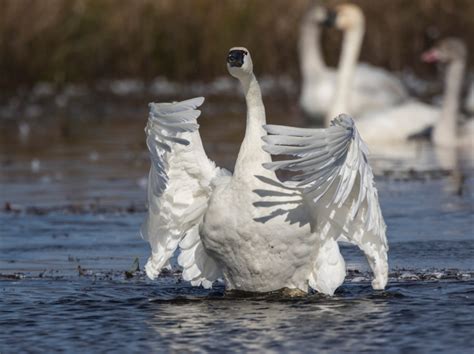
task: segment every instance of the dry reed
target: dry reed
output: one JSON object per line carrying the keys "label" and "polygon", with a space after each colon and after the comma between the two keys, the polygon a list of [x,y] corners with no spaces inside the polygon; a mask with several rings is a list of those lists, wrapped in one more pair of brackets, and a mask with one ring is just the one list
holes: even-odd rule
{"label": "dry reed", "polygon": [[[135,1],[93,0],[0,0],[0,88],[11,88],[33,84],[38,81],[50,81],[60,85],[67,82],[91,83],[99,79],[130,77],[149,79],[161,75],[173,80],[209,79],[225,73],[224,60],[228,48],[235,45],[244,45],[251,49],[259,74],[286,74],[298,77],[298,59],[296,46],[301,16],[312,3],[308,0],[291,1],[281,0],[225,0],[139,0]],[[440,36],[455,35],[463,38],[474,52],[474,0],[360,0],[355,2],[362,7],[367,17],[367,32],[361,56],[363,60],[395,70],[410,68],[420,71],[425,70],[419,62],[419,54],[428,44],[428,38],[434,34]],[[330,63],[334,64],[338,54],[339,33],[328,31],[324,36],[324,49]],[[325,4],[334,5],[343,1],[327,0]]]}

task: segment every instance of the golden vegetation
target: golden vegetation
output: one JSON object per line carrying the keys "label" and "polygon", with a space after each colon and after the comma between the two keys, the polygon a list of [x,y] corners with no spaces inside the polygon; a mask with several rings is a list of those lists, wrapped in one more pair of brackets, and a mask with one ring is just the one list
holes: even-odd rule
{"label": "golden vegetation", "polygon": [[[50,81],[60,84],[67,82],[90,82],[105,78],[136,77],[148,79],[161,75],[173,80],[207,79],[224,74],[224,59],[229,46],[242,45],[251,48],[258,73],[298,75],[297,42],[300,18],[312,1],[306,0],[295,1],[279,0],[143,0],[129,1],[101,0],[0,0],[0,86],[4,88],[31,84],[40,80]],[[474,0],[360,0],[355,2],[362,7],[367,17],[367,32],[361,57],[366,61],[396,70],[408,67],[420,68],[419,54],[427,44],[427,34],[456,35],[465,39],[474,52]],[[339,35],[333,31],[325,34],[325,50],[331,63],[337,59]],[[327,0],[324,4],[333,5],[343,1]]]}

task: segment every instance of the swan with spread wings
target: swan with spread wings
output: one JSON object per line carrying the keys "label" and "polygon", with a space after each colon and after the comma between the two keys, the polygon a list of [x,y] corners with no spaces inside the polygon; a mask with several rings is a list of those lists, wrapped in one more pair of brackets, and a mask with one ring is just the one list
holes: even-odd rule
{"label": "swan with spread wings", "polygon": [[[374,273],[373,288],[382,290],[387,282],[387,246],[384,221],[381,213],[365,146],[359,136],[351,118],[340,115],[328,129],[303,129],[266,125],[265,111],[259,85],[254,75],[251,56],[247,48],[237,47],[230,50],[227,59],[227,69],[242,85],[247,105],[246,130],[233,173],[215,166],[205,153],[198,130],[199,107],[205,99],[198,98],[172,103],[152,103],[146,128],[147,142],[152,162],[148,182],[148,213],[141,231],[143,238],[149,241],[152,253],[145,267],[147,275],[155,279],[164,267],[169,267],[169,259],[179,249],[178,263],[183,269],[182,277],[193,285],[208,288],[218,279],[223,279],[226,289],[259,292],[287,289],[305,293],[311,288],[331,296],[345,278],[345,264],[338,247],[338,241],[345,240],[356,244],[365,254]],[[282,182],[277,179],[276,168],[302,172],[292,177],[294,181]],[[296,159],[272,162],[271,154],[295,155]]]}

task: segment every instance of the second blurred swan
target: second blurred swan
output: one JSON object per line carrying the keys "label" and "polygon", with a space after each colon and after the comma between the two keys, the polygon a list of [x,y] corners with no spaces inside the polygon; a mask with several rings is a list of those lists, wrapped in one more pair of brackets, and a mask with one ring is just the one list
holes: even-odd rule
{"label": "second blurred swan", "polygon": [[432,136],[432,140],[435,145],[451,147],[455,146],[460,147],[474,147],[474,118],[464,122],[460,122],[461,117],[459,113],[461,92],[465,71],[467,56],[467,49],[465,43],[461,40],[457,38],[448,38],[441,41],[434,47],[423,54],[423,60],[427,62],[439,62],[447,65],[447,70],[445,80],[445,93],[443,99],[443,104],[439,118],[434,126]]}
{"label": "second blurred swan", "polygon": [[[316,119],[327,116],[327,125],[331,119],[343,111],[339,110],[340,103],[334,104],[336,86],[350,82],[344,89],[346,95],[350,92],[350,96],[347,112],[356,117],[361,114],[373,110],[377,110],[400,103],[406,99],[408,95],[401,82],[395,76],[384,70],[367,64],[356,65],[365,30],[365,18],[360,8],[354,5],[345,4],[336,7],[334,11],[328,11],[320,6],[315,6],[306,15],[302,24],[299,45],[300,62],[302,77],[302,87],[300,99],[300,104],[304,111],[312,118]],[[322,56],[320,44],[320,27],[324,24],[334,26],[344,32],[344,36],[339,63],[339,74],[335,69],[327,67]]]}
{"label": "second blurred swan", "polygon": [[446,65],[445,84],[442,107],[441,108],[418,101],[412,100],[399,106],[364,116],[359,119],[358,124],[360,133],[367,142],[374,145],[405,141],[411,136],[433,126],[432,141],[437,145],[469,145],[472,141],[471,124],[466,124],[466,130],[458,138],[456,127],[459,116],[459,103],[466,57],[466,48],[463,42],[454,38],[449,38],[444,40],[437,46],[423,55],[422,60],[429,62],[439,61]]}

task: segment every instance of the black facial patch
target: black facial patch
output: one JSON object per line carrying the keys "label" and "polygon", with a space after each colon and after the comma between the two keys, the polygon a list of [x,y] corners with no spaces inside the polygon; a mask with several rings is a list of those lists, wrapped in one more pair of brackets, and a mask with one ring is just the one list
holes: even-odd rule
{"label": "black facial patch", "polygon": [[333,10],[328,10],[326,16],[326,17],[321,23],[323,26],[328,27],[334,27],[336,23],[337,16],[337,12]]}
{"label": "black facial patch", "polygon": [[243,50],[230,50],[227,59],[227,63],[232,67],[240,67],[242,66],[244,62],[244,58],[248,53],[247,51]]}

